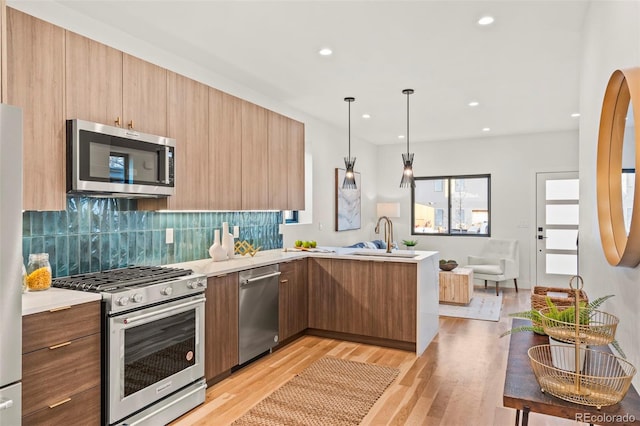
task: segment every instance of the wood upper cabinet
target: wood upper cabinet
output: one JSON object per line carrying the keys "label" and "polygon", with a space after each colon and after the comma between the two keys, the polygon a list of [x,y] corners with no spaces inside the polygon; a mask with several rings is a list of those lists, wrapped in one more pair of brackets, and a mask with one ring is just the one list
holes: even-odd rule
{"label": "wood upper cabinet", "polygon": [[288,153],[288,119],[281,115],[272,111],[267,111],[268,123],[268,162],[269,208],[277,210],[280,209],[287,209],[288,204],[287,200],[288,196],[288,172],[289,168]]}
{"label": "wood upper cabinet", "polygon": [[287,151],[288,161],[287,165],[288,177],[287,210],[305,210],[305,129],[303,123],[290,119],[287,120],[288,136],[288,144]]}
{"label": "wood upper cabinet", "polygon": [[279,339],[282,341],[304,330],[308,327],[308,296],[307,273],[307,259],[305,258],[282,263],[280,263],[279,306]]}
{"label": "wood upper cabinet", "polygon": [[69,31],[65,31],[66,41],[65,66],[66,78],[66,88],[65,95],[67,119],[80,119],[110,125],[118,125],[118,117],[122,126],[123,56],[122,52],[90,39]]}
{"label": "wood upper cabinet", "polygon": [[[208,180],[209,200],[210,209],[242,210],[243,173],[242,142],[242,100],[238,98],[213,88],[209,88],[209,176]],[[247,179],[256,179],[256,176],[251,173],[251,169],[247,168]]]}
{"label": "wood upper cabinet", "polygon": [[372,336],[401,341],[416,342],[417,279],[417,265],[413,263],[387,262],[371,262],[371,272],[372,282],[370,295],[371,299],[370,306],[373,314],[371,317],[373,321],[372,330]]}
{"label": "wood upper cabinet", "polygon": [[304,210],[304,124],[274,112],[268,110],[269,176],[270,208],[278,210]]}
{"label": "wood upper cabinet", "polygon": [[269,197],[269,183],[268,178],[269,174],[268,131],[268,110],[259,106],[243,100],[242,102],[242,210],[265,210],[270,208]]}
{"label": "wood upper cabinet", "polygon": [[6,81],[7,73],[6,36],[7,33],[6,28],[6,0],[0,0],[0,102],[6,103],[7,92],[7,88]]}
{"label": "wood upper cabinet", "polygon": [[208,382],[217,376],[228,371],[238,364],[238,334],[239,330],[238,313],[238,302],[239,293],[237,272],[216,277],[209,277],[207,282],[205,312],[205,377]]}
{"label": "wood upper cabinet", "polygon": [[123,66],[122,70],[123,80],[123,122],[122,127],[128,127],[140,132],[163,136],[167,134],[167,70],[138,58],[123,53]]}
{"label": "wood upper cabinet", "polygon": [[23,210],[64,210],[66,206],[66,178],[65,174],[66,150],[64,134],[64,30],[58,27],[11,8],[7,8],[7,103],[20,107],[23,111]]}
{"label": "wood upper cabinet", "polygon": [[139,199],[138,204],[139,209],[204,210],[209,209],[209,192],[206,187],[210,181],[209,146],[209,111],[208,87],[198,82],[173,72],[168,71],[167,76],[167,136],[176,139],[175,174],[175,196],[157,199]]}

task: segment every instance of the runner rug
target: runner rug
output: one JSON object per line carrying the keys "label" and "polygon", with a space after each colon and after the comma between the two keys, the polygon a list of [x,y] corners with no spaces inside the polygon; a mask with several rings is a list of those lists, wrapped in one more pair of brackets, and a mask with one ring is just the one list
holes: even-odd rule
{"label": "runner rug", "polygon": [[358,425],[387,388],[399,374],[398,369],[328,357],[323,357],[315,362],[259,403],[231,425],[237,426],[244,425],[263,425],[267,426],[294,425]]}
{"label": "runner rug", "polygon": [[495,296],[495,292],[492,288],[490,292],[475,291],[469,305],[463,306],[443,304],[439,304],[439,315],[444,316],[466,318],[499,322],[503,297],[501,292],[499,296]]}

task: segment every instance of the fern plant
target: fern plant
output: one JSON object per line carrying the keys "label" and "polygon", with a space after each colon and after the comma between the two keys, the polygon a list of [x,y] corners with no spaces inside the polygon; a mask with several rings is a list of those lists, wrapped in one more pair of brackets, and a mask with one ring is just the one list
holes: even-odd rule
{"label": "fern plant", "polygon": [[[531,331],[541,335],[546,335],[542,326],[540,325],[542,321],[542,316],[539,311],[532,309],[531,310],[509,314],[509,316],[531,320],[532,324],[523,326],[515,327],[501,334],[500,338],[516,332]],[[545,313],[545,317],[567,323],[573,323],[575,319],[575,306],[571,306],[561,310],[553,303],[550,297],[546,297],[546,303],[549,309]],[[579,324],[589,324],[589,320],[593,315],[594,311],[614,295],[606,295],[598,298],[588,303],[584,301],[580,302],[579,315]],[[624,358],[627,358],[616,339],[611,344],[618,353]]]}

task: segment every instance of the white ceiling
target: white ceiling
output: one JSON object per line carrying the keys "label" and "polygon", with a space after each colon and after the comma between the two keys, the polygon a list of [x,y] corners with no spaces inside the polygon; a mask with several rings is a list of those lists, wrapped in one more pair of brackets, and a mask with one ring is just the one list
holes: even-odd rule
{"label": "white ceiling", "polygon": [[[410,98],[410,142],[577,129],[579,120],[570,116],[578,110],[578,92],[583,22],[589,2],[585,0],[418,1],[218,1],[163,0],[129,1],[82,1],[54,0],[60,4],[156,45],[302,112],[344,129],[346,138],[348,107],[343,98],[349,96],[357,98],[351,107],[352,135],[376,144],[407,143],[397,136],[406,133],[406,98],[401,89],[412,88],[416,91]],[[495,23],[487,27],[478,26],[476,21],[485,14],[495,16]],[[316,54],[321,47],[330,47],[335,53],[328,58]],[[474,108],[467,106],[474,99],[481,104]],[[364,112],[372,115],[367,121],[361,117]]]}

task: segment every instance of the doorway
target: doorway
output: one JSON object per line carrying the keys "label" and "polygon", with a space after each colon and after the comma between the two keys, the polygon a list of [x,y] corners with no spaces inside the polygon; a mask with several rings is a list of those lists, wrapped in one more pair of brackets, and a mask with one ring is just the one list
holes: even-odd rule
{"label": "doorway", "polygon": [[578,236],[579,214],[579,183],[578,172],[554,172],[552,173],[537,173],[536,234],[536,276],[535,285],[550,287],[568,287],[570,278],[578,273]]}

